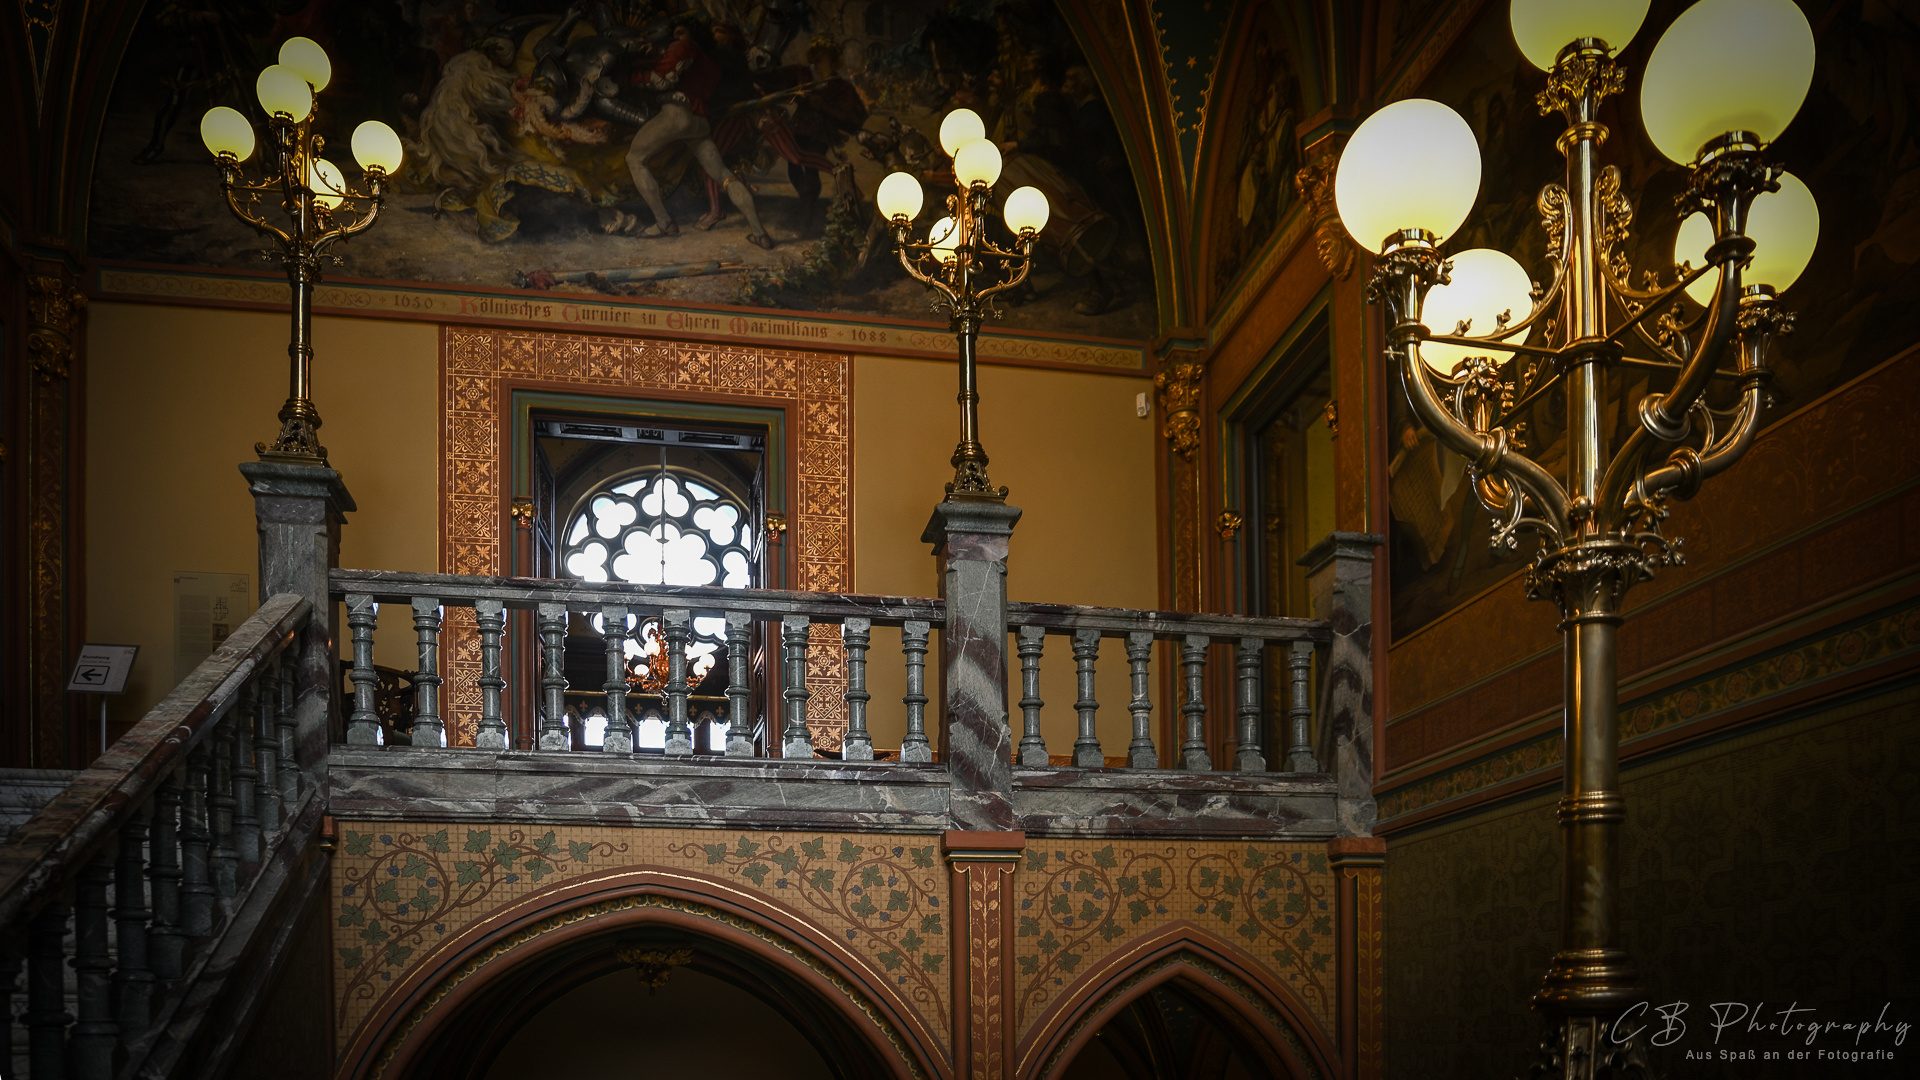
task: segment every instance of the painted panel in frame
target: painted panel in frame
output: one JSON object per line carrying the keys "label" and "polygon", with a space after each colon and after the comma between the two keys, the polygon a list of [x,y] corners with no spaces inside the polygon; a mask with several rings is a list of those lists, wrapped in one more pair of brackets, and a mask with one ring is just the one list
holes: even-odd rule
{"label": "painted panel in frame", "polygon": [[[1820,207],[1821,234],[1811,265],[1782,299],[1796,317],[1796,329],[1772,347],[1774,403],[1765,424],[1812,402],[1912,345],[1910,314],[1920,299],[1920,125],[1920,22],[1888,6],[1836,3],[1806,4],[1819,43],[1812,87],[1799,114],[1768,155],[1807,183]],[[1564,181],[1564,162],[1552,145],[1564,124],[1558,113],[1542,118],[1533,101],[1546,77],[1522,60],[1513,42],[1505,5],[1488,4],[1418,92],[1460,110],[1483,147],[1483,180],[1478,202],[1449,251],[1488,246],[1511,252],[1542,285],[1551,275],[1536,198],[1544,184]],[[1474,500],[1464,461],[1441,449],[1412,422],[1396,378],[1389,419],[1393,636],[1398,640],[1521,570],[1532,544],[1508,554],[1489,548],[1489,516]],[[1688,174],[1655,151],[1640,122],[1639,79],[1660,32],[1686,5],[1675,0],[1656,0],[1642,31],[1620,57],[1627,71],[1626,90],[1604,103],[1600,119],[1612,130],[1603,155],[1621,171],[1621,190],[1633,204],[1632,234],[1623,246],[1638,285],[1643,271],[1655,271],[1670,281],[1678,221],[1673,207]],[[1523,416],[1526,451],[1557,475],[1565,474],[1565,395],[1550,390]],[[1613,373],[1603,423],[1609,447],[1617,447],[1637,422],[1632,402],[1664,385],[1642,373]],[[1689,564],[1712,560],[1706,537],[1686,537]],[[1708,394],[1715,410],[1733,406],[1732,386],[1720,384]],[[1697,264],[1702,253],[1679,253]],[[1714,498],[1711,483],[1699,497]]]}
{"label": "painted panel in frame", "polygon": [[774,4],[737,0],[432,0],[395,4],[237,0],[154,0],[141,15],[105,118],[91,200],[89,254],[104,259],[255,269],[264,241],[227,214],[195,126],[202,111],[219,103],[257,114],[252,82],[289,36],[311,36],[330,52],[335,78],[318,96],[318,125],[335,159],[353,173],[347,139],[354,123],[378,117],[401,131],[408,154],[381,222],[338,249],[348,261],[333,274],[370,279],[579,292],[931,321],[927,292],[901,270],[870,197],[888,170],[916,171],[930,188],[925,221],[938,216],[951,171],[936,137],[940,119],[956,106],[976,109],[1006,154],[1001,189],[1033,183],[1054,208],[1029,285],[1003,297],[1004,325],[1095,337],[1145,339],[1158,325],[1138,198],[1112,115],[1054,0],[786,0]]}

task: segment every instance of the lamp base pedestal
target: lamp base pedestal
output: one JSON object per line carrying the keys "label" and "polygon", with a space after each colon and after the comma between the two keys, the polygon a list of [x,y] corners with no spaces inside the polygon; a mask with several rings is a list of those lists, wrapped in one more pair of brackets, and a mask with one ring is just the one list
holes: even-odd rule
{"label": "lamp base pedestal", "polygon": [[1647,1058],[1643,1035],[1648,1024],[1644,1016],[1631,1017],[1565,1016],[1553,1018],[1536,1051],[1535,1060],[1525,1074],[1526,1080],[1655,1080],[1656,1076]]}

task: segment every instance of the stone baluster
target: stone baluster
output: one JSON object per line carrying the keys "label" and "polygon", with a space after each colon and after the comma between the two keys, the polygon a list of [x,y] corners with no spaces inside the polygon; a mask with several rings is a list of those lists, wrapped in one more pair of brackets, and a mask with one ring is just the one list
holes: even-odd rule
{"label": "stone baluster", "polygon": [[755,752],[749,714],[751,690],[749,685],[750,639],[752,617],[750,613],[729,611],[725,613],[728,665],[728,728],[725,754],[729,757],[753,757]]}
{"label": "stone baluster", "polygon": [[1184,638],[1181,656],[1185,687],[1185,700],[1181,708],[1185,731],[1181,749],[1182,768],[1189,771],[1210,771],[1212,766],[1205,740],[1205,721],[1207,709],[1204,699],[1204,677],[1210,637],[1200,634],[1189,634]]}
{"label": "stone baluster", "polygon": [[204,741],[188,755],[186,793],[182,809],[180,832],[182,856],[181,926],[186,936],[195,937],[211,933],[213,924],[214,890],[210,869],[209,848],[210,835],[207,828],[207,788],[210,765],[208,749]]}
{"label": "stone baluster", "polygon": [[73,1018],[65,1009],[65,961],[67,924],[71,909],[64,904],[50,903],[35,916],[29,930],[28,957],[27,1009],[23,1018],[28,1030],[29,1050],[29,1076],[36,1080],[58,1079],[67,1076],[66,1031]]}
{"label": "stone baluster", "polygon": [[444,747],[449,745],[440,712],[440,688],[444,680],[440,674],[439,641],[442,618],[440,601],[433,597],[414,597],[411,603],[418,642],[419,669],[414,678],[416,714],[409,743],[417,747]]}
{"label": "stone baluster", "polygon": [[633,723],[627,712],[626,699],[628,691],[625,662],[625,645],[628,635],[627,608],[607,605],[601,612],[607,679],[603,686],[607,713],[602,746],[604,753],[631,754],[635,740]]}
{"label": "stone baluster", "polygon": [[481,673],[477,683],[481,693],[481,715],[476,732],[475,744],[478,749],[508,750],[508,733],[502,710],[502,692],[506,686],[501,667],[501,648],[505,625],[504,603],[496,600],[476,600],[474,604],[475,618],[480,646]]}
{"label": "stone baluster", "polygon": [[261,832],[255,805],[258,778],[253,752],[255,710],[251,708],[255,695],[244,687],[241,696],[223,724],[231,730],[231,768],[234,809],[234,843],[239,861],[247,863],[259,863],[263,849]]}
{"label": "stone baluster", "polygon": [[900,761],[904,763],[930,763],[933,759],[933,753],[925,728],[925,707],[929,700],[925,693],[924,671],[931,626],[930,622],[922,620],[906,620],[902,627],[902,644],[906,668],[906,692],[902,700],[906,707],[907,730],[902,742]]}
{"label": "stone baluster", "polygon": [[176,767],[163,780],[156,795],[149,846],[150,856],[148,867],[151,894],[152,924],[149,936],[150,967],[161,981],[178,980],[183,974],[186,934],[182,926],[179,819],[184,785],[184,770]]}
{"label": "stone baluster", "polygon": [[541,681],[542,701],[540,728],[537,745],[540,751],[566,752],[572,748],[566,721],[564,693],[569,684],[564,674],[565,643],[567,628],[567,611],[562,604],[541,603],[537,610],[537,628],[543,660]]}
{"label": "stone baluster", "polygon": [[842,759],[850,761],[872,761],[874,757],[872,740],[868,727],[867,709],[871,696],[866,685],[866,656],[871,640],[871,620],[866,617],[849,617],[842,621],[841,631],[848,664],[848,688],[845,694],[848,718],[848,730],[843,742]]}
{"label": "stone baluster", "polygon": [[112,854],[103,850],[81,870],[76,881],[74,911],[75,950],[72,965],[76,974],[76,1020],[70,1032],[70,1059],[77,1080],[110,1080],[113,1074],[113,1055],[121,1031],[113,1016],[111,977],[114,964],[109,937],[108,888],[113,878]]}
{"label": "stone baluster", "polygon": [[114,868],[114,907],[116,967],[112,982],[122,1043],[138,1038],[146,1029],[151,1019],[155,976],[150,963],[148,921],[151,915],[147,900],[146,845],[152,805],[135,809],[121,829],[118,858]]}
{"label": "stone baluster", "polygon": [[662,618],[662,647],[667,651],[668,677],[662,698],[666,719],[664,750],[668,755],[689,755],[694,751],[692,726],[690,722],[688,696],[690,689],[686,651],[691,629],[691,612],[683,608],[664,611]]}
{"label": "stone baluster", "polygon": [[285,818],[279,785],[278,741],[276,731],[277,674],[266,670],[252,684],[252,705],[254,710],[253,745],[256,771],[254,799],[261,839],[261,850],[264,855],[268,839],[278,834]]}
{"label": "stone baluster", "polygon": [[1264,772],[1267,767],[1261,742],[1261,691],[1262,640],[1251,637],[1244,637],[1239,640],[1236,652],[1237,720],[1237,750],[1235,755],[1234,770],[1244,772]]}
{"label": "stone baluster", "polygon": [[1128,660],[1132,695],[1129,705],[1132,721],[1132,734],[1128,749],[1128,767],[1136,769],[1153,769],[1159,767],[1159,758],[1151,733],[1150,660],[1155,637],[1151,631],[1133,631],[1128,634],[1126,647]]}
{"label": "stone baluster", "polygon": [[373,633],[377,624],[378,606],[370,595],[348,594],[345,599],[352,654],[349,676],[353,686],[352,710],[348,719],[346,737],[348,745],[377,745],[382,741],[375,696],[378,678],[373,661]]}
{"label": "stone baluster", "polygon": [[1312,712],[1311,697],[1311,669],[1314,645],[1309,641],[1295,641],[1291,646],[1288,658],[1291,693],[1291,706],[1289,710],[1290,742],[1288,757],[1289,772],[1318,772],[1320,768],[1312,748],[1310,725]]}
{"label": "stone baluster", "polygon": [[297,722],[294,706],[296,691],[296,666],[291,658],[283,655],[278,666],[275,707],[279,765],[278,774],[284,814],[290,817],[298,802],[303,781],[296,754]]}
{"label": "stone baluster", "polygon": [[806,684],[809,617],[805,615],[786,615],[782,619],[784,724],[782,734],[782,757],[789,759],[812,759],[814,751],[806,720],[806,708],[810,693]]}
{"label": "stone baluster", "polygon": [[1078,730],[1073,753],[1073,762],[1076,767],[1091,768],[1105,767],[1105,760],[1096,727],[1097,699],[1096,668],[1101,636],[1099,630],[1082,629],[1074,631],[1072,651],[1076,668],[1078,695],[1075,705],[1078,718]]}
{"label": "stone baluster", "polygon": [[232,745],[235,735],[229,716],[217,723],[208,740],[211,744],[207,805],[211,842],[209,863],[215,895],[223,899],[233,898],[237,891],[239,858],[236,843],[232,767]]}
{"label": "stone baluster", "polygon": [[1020,626],[1017,632],[1017,654],[1020,660],[1023,695],[1019,703],[1023,718],[1023,732],[1017,750],[1018,764],[1029,767],[1047,767],[1051,762],[1040,727],[1040,716],[1044,703],[1039,694],[1039,665],[1043,653],[1046,629],[1038,626]]}

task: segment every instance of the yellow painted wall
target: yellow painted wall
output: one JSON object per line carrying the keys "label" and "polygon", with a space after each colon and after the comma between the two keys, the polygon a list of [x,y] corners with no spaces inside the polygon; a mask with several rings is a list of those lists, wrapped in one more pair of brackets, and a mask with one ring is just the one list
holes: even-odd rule
{"label": "yellow painted wall", "polygon": [[[1136,416],[1135,396],[1149,386],[1144,379],[989,365],[979,369],[981,434],[994,482],[1010,487],[1009,502],[1025,511],[1012,536],[1007,570],[1010,600],[1150,609],[1157,606],[1157,551],[1152,420]],[[958,435],[957,372],[954,362],[858,357],[855,364],[854,493],[856,590],[863,592],[929,596],[937,594],[936,565],[920,535],[953,472],[949,460]],[[1043,733],[1053,754],[1070,752],[1076,728],[1074,668],[1067,637],[1049,636],[1042,664]],[[904,671],[898,664],[898,635],[875,633],[870,674],[875,745],[896,747],[904,730]],[[1097,725],[1106,755],[1122,755],[1131,732],[1123,642],[1107,639],[1098,662]],[[1018,669],[1010,651],[1010,701],[1020,699]]]}
{"label": "yellow painted wall", "polygon": [[[128,694],[110,704],[114,725],[132,724],[170,688],[172,672],[172,575],[179,570],[257,575],[252,503],[236,465],[253,458],[253,443],[272,435],[286,390],[286,320],[283,316],[184,307],[101,303],[88,311],[87,639],[143,646]],[[1134,414],[1144,379],[987,365],[981,369],[982,432],[996,482],[1012,487],[1011,501],[1026,510],[1012,540],[1008,587],[1016,600],[1148,608],[1156,604],[1156,545],[1151,422]],[[358,504],[343,533],[343,566],[434,572],[437,562],[437,329],[430,324],[321,317],[315,321],[315,401],[325,419],[322,438]],[[948,461],[957,432],[954,363],[860,356],[854,376],[854,495],[855,589],[864,592],[935,595],[934,561],[919,536],[952,471]],[[896,747],[905,728],[897,632],[876,634],[871,671],[876,744]],[[1054,638],[1043,666],[1047,740],[1056,754],[1070,749],[1074,731],[1072,663],[1066,639]],[[1128,729],[1124,654],[1114,640],[1102,652],[1099,725],[1107,753],[1124,753]],[[415,667],[407,610],[388,606],[376,637],[378,662],[400,668]]]}
{"label": "yellow painted wall", "polygon": [[[109,723],[129,726],[172,688],[172,576],[175,571],[245,573],[257,591],[257,547],[252,501],[237,464],[255,459],[254,443],[274,436],[287,390],[287,321],[284,316],[167,306],[96,303],[87,310],[87,639],[142,646],[126,696],[110,701]],[[322,440],[358,505],[343,534],[342,565],[436,571],[437,329],[429,324],[322,318],[315,320],[314,400],[323,417]],[[395,608],[383,621],[382,662],[404,667],[406,613]]]}

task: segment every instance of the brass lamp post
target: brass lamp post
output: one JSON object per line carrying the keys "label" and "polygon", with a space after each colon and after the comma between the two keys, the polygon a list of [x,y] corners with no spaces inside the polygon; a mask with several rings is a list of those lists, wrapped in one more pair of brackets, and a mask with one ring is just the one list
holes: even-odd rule
{"label": "brass lamp post", "polygon": [[924,241],[910,240],[914,220],[925,200],[920,182],[906,172],[889,173],[877,191],[876,201],[881,214],[891,222],[901,263],[912,277],[936,291],[935,308],[946,307],[959,346],[961,435],[951,460],[956,472],[946,487],[947,499],[1006,500],[1007,488],[993,486],[987,474],[988,457],[979,440],[977,409],[976,346],[981,321],[996,312],[990,298],[1022,283],[1030,270],[1034,240],[1050,216],[1047,199],[1036,187],[1021,187],[1008,194],[998,213],[1016,238],[1014,250],[1002,249],[987,238],[986,225],[993,207],[992,192],[1003,165],[998,147],[984,136],[984,123],[972,110],[958,109],[945,116],[940,129],[940,143],[953,160],[957,192],[946,197],[948,214],[932,224]]}
{"label": "brass lamp post", "polygon": [[[210,109],[200,122],[203,141],[220,162],[222,189],[230,209],[242,221],[275,241],[292,289],[289,397],[278,415],[282,425],[275,442],[255,445],[262,458],[309,464],[324,464],[327,454],[316,438],[321,419],[311,400],[311,308],[313,291],[321,279],[320,265],[329,245],[370,227],[382,207],[387,177],[399,167],[404,151],[391,127],[375,119],[360,124],[353,134],[350,148],[364,170],[364,190],[356,190],[333,163],[322,156],[324,141],[314,130],[314,94],[330,82],[331,64],[322,48],[310,39],[295,36],[281,47],[278,63],[263,70],[256,84],[260,105],[268,117],[269,162],[263,163],[264,178],[248,181],[240,168],[256,148],[254,125],[239,111],[223,106]],[[259,207],[263,195],[277,197],[288,220],[285,228],[271,223]]]}
{"label": "brass lamp post", "polygon": [[[1690,168],[1672,284],[1633,284],[1624,252],[1632,212],[1616,168],[1599,160],[1609,130],[1597,121],[1600,103],[1625,83],[1613,54],[1631,40],[1648,10],[1648,0],[1513,0],[1511,22],[1522,52],[1550,75],[1536,100],[1543,115],[1559,110],[1569,124],[1556,143],[1567,160],[1566,182],[1549,185],[1539,196],[1553,274],[1544,290],[1502,252],[1483,249],[1441,255],[1441,243],[1465,221],[1480,184],[1479,150],[1464,120],[1439,103],[1415,99],[1383,107],[1356,130],[1339,164],[1335,197],[1343,223],[1361,245],[1380,253],[1367,296],[1386,305],[1389,352],[1415,416],[1444,446],[1466,459],[1475,494],[1494,518],[1493,545],[1511,551],[1525,532],[1541,541],[1527,577],[1528,595],[1559,607],[1565,648],[1562,940],[1534,1002],[1554,1024],[1533,1074],[1569,1078],[1646,1075],[1638,978],[1618,940],[1617,832],[1625,811],[1618,780],[1616,635],[1627,589],[1680,560],[1679,541],[1661,535],[1669,499],[1686,499],[1748,450],[1767,402],[1768,344],[1792,325],[1776,296],[1807,266],[1817,232],[1817,211],[1804,185],[1764,161],[1764,150],[1795,115],[1810,85],[1815,46],[1805,18],[1790,0],[1700,0],[1675,21],[1649,57],[1640,103],[1647,131],[1664,155]],[[1527,456],[1521,415],[1558,383],[1567,402],[1565,474],[1557,475]],[[1639,423],[1619,447],[1608,446],[1607,376],[1619,367],[1646,373],[1655,387],[1634,403]],[[1715,379],[1733,383],[1738,399],[1727,412],[1711,407],[1704,393]]]}

